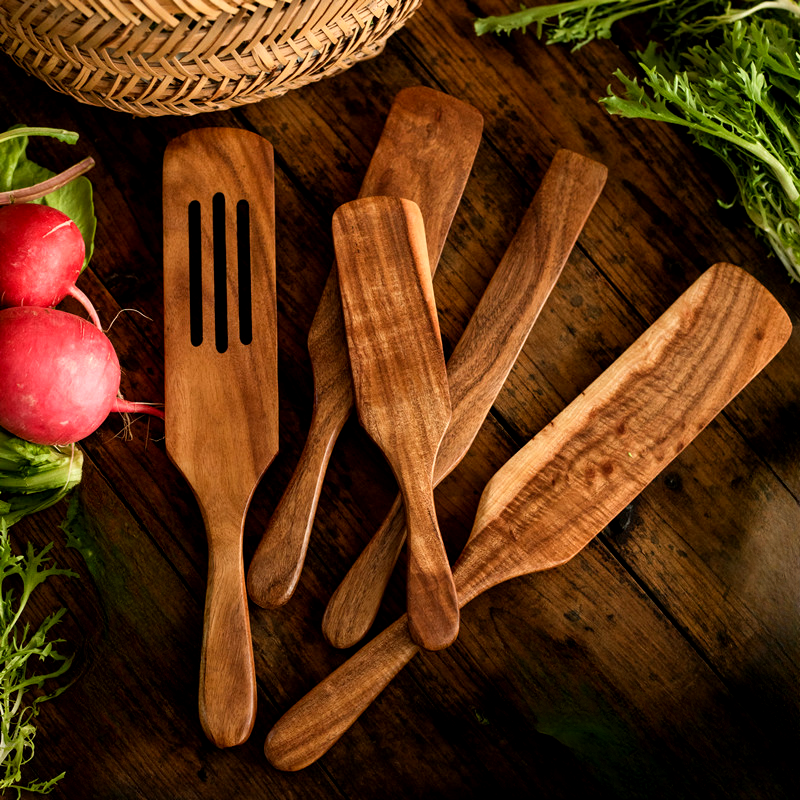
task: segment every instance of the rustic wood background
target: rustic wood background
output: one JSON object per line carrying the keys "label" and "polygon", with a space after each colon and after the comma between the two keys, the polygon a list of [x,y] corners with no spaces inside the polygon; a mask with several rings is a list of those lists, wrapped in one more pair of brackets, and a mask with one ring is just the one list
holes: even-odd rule
{"label": "rustic wood background", "polygon": [[[459,640],[448,651],[417,656],[337,745],[317,763],[295,775],[278,772],[265,761],[261,747],[273,721],[348,655],[325,644],[319,628],[326,601],[383,516],[397,489],[385,461],[354,420],[347,424],[332,459],[300,588],[280,611],[250,609],[259,687],[257,725],[247,745],[221,752],[205,741],[197,717],[197,684],[206,560],[202,522],[192,494],[165,454],[162,423],[137,420],[127,441],[117,418],[82,443],[88,462],[80,493],[94,532],[89,561],[63,543],[61,506],[15,526],[17,541],[56,542],[55,557],[81,577],[51,581],[40,594],[40,613],[63,603],[70,610],[61,632],[77,653],[73,686],[42,710],[30,777],[68,771],[53,798],[452,798],[515,797],[796,798],[800,678],[800,336],[796,333],[778,357],[640,497],[578,557],[561,568],[501,585],[465,608]],[[309,423],[313,393],[305,338],[333,256],[329,222],[336,206],[355,197],[393,96],[404,86],[427,84],[475,105],[485,116],[485,135],[434,282],[446,354],[450,353],[557,147],[571,148],[608,165],[609,181],[497,404],[465,461],[436,491],[447,550],[455,557],[466,539],[481,488],[496,468],[597,376],[707,266],[722,259],[744,266],[774,292],[796,323],[800,310],[800,290],[747,225],[743,211],[721,209],[715,198],[732,196],[731,182],[715,162],[669,127],[611,117],[597,104],[618,66],[631,71],[635,31],[622,31],[623,47],[604,40],[572,53],[525,35],[477,38],[471,29],[474,16],[517,10],[516,0],[428,1],[379,57],[330,80],[236,111],[185,118],[138,119],[81,104],[55,93],[0,57],[0,125],[41,124],[79,131],[74,148],[47,139],[31,142],[30,157],[56,170],[92,154],[98,230],[94,260],[80,283],[107,322],[124,370],[123,392],[129,399],[163,401],[161,162],[167,141],[194,126],[227,125],[253,129],[272,141],[276,159],[281,452],[255,494],[244,549],[249,557],[296,463]],[[398,572],[376,629],[400,615],[405,595],[402,571]]]}

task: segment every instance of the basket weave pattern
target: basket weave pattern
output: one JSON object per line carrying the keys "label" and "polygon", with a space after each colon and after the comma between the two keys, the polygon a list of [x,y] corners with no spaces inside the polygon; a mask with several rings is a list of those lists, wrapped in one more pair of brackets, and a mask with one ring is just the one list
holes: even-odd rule
{"label": "basket weave pattern", "polygon": [[138,116],[183,115],[229,108],[275,96],[346,69],[358,61],[379,54],[389,36],[402,26],[417,8],[422,0],[0,0],[0,48],[27,72],[45,81],[53,88],[86,103],[124,111]]}

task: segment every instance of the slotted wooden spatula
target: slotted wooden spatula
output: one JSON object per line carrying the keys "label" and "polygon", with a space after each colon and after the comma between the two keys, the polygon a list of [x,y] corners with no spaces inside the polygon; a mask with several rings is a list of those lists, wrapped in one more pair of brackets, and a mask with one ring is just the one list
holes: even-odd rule
{"label": "slotted wooden spatula", "polygon": [[192,130],[169,143],[164,158],[164,260],[166,444],[168,455],[187,479],[198,501],[206,529],[209,552],[208,577],[200,671],[199,712],[204,732],[219,748],[238,744],[248,739],[255,718],[256,686],[242,553],[243,521],[257,482],[278,452],[277,329],[275,270],[273,151],[270,143],[254,133],[227,127]]}
{"label": "slotted wooden spatula", "polygon": [[437,522],[433,494],[433,469],[438,449],[451,415],[449,389],[427,253],[423,219],[417,204],[401,198],[373,197],[354,201],[338,208],[333,217],[333,236],[357,412],[360,422],[386,456],[398,482],[403,497],[409,545],[407,604],[410,629],[417,643],[428,649],[439,649],[450,644],[457,635],[459,614],[452,574]]}
{"label": "slotted wooden spatula", "polygon": [[[246,576],[251,600],[265,608],[285,605],[296,589],[303,566],[326,469],[337,437],[353,410],[354,402],[336,267],[332,267],[309,332],[308,345],[314,376],[314,409],[308,436],[293,474],[253,556]],[[482,118],[477,109],[442,92],[425,87],[410,87],[397,93],[361,187],[360,196],[389,195],[410,199],[420,206],[425,224],[429,263],[434,272],[472,165],[482,135]]]}
{"label": "slotted wooden spatula", "polygon": [[[460,606],[502,581],[562,564],[578,553],[662,471],[783,346],[791,333],[791,321],[775,299],[752,277],[730,264],[718,264],[706,272],[607,370],[496,473],[483,491],[470,537],[454,571]],[[275,724],[266,741],[265,754],[278,769],[298,770],[312,763],[329,749],[418,650],[408,633],[406,618],[401,618],[359,651],[294,706]]]}
{"label": "slotted wooden spatula", "polygon": [[[565,149],[557,152],[533,200],[446,366],[452,406],[452,417],[437,455],[434,473],[436,485],[452,471],[469,449],[529,334],[532,327],[557,280],[579,234],[604,185],[608,170],[602,164]],[[329,600],[323,620],[323,634],[332,645],[343,648],[355,645],[369,629],[377,614],[386,587],[405,540],[405,518],[401,499],[397,498],[383,523]]]}

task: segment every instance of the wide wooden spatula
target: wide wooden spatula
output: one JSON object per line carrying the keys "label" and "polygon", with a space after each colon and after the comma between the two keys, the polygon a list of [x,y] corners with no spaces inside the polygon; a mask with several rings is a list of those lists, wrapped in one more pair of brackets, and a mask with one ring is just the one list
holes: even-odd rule
{"label": "wide wooden spatula", "polygon": [[248,738],[255,718],[256,684],[245,584],[242,545],[244,519],[254,488],[278,451],[277,326],[275,272],[273,152],[270,143],[254,133],[226,127],[193,130],[168,144],[164,161],[164,259],[166,446],[170,457],[187,479],[197,499],[206,528],[209,552],[208,577],[200,671],[199,712],[205,733],[219,748],[239,744]]}
{"label": "wide wooden spatula", "polygon": [[[469,540],[454,570],[460,606],[502,581],[562,564],[572,558],[654,479],[785,344],[792,330],[789,318],[774,298],[752,277],[730,264],[718,264],[706,272],[607,370],[496,473],[483,491]],[[406,618],[401,618],[359,651],[293,707],[275,724],[265,743],[266,757],[278,769],[295,770],[305,767],[325,753],[419,649],[408,635]]]}
{"label": "wide wooden spatula", "polygon": [[404,503],[408,533],[407,605],[410,629],[416,641],[429,650],[448,646],[457,636],[459,615],[453,578],[436,519],[433,495],[433,469],[439,446],[452,414],[445,363],[434,299],[423,220],[418,206],[411,201],[393,197],[370,197],[340,206],[333,216],[333,236],[357,412],[361,424],[385,454],[399,484]]}

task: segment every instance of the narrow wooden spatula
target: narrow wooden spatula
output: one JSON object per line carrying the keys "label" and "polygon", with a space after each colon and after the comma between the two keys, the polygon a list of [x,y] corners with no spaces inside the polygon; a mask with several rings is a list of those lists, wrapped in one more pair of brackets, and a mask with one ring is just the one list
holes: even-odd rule
{"label": "narrow wooden spatula", "polygon": [[248,738],[255,718],[256,684],[244,575],[242,544],[244,518],[255,486],[278,451],[277,327],[275,269],[273,152],[270,143],[254,133],[226,127],[192,130],[169,143],[164,158],[164,260],[166,443],[168,454],[190,484],[198,502],[206,528],[209,552],[208,577],[200,671],[199,712],[204,732],[219,748],[239,744]]}
{"label": "narrow wooden spatula", "polygon": [[[791,333],[791,321],[775,299],[751,276],[730,264],[718,264],[706,272],[607,370],[496,473],[483,492],[469,540],[454,570],[460,606],[502,581],[562,564],[577,554],[661,472],[784,345]],[[401,618],[359,651],[294,706],[276,724],[266,739],[265,754],[278,769],[298,770],[312,763],[329,749],[418,650],[408,633],[406,618]]]}
{"label": "narrow wooden spatula", "polygon": [[448,384],[427,253],[424,224],[418,205],[402,198],[372,197],[352,202],[338,208],[333,217],[333,233],[346,333],[358,416],[363,427],[383,451],[397,479],[403,498],[408,532],[409,556],[407,579],[407,603],[409,627],[416,642],[430,650],[448,646],[457,635],[459,614],[452,574],[437,523],[433,494],[433,469],[438,449],[451,415]]}

